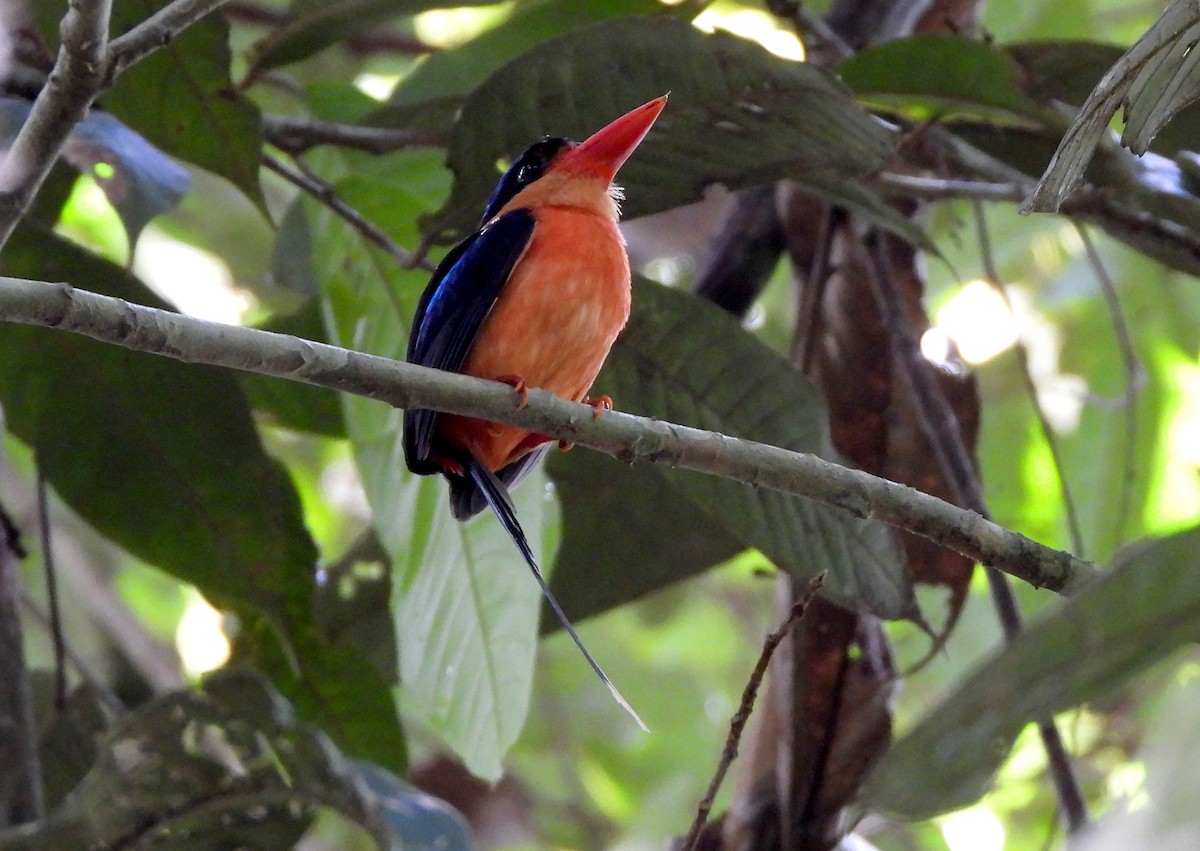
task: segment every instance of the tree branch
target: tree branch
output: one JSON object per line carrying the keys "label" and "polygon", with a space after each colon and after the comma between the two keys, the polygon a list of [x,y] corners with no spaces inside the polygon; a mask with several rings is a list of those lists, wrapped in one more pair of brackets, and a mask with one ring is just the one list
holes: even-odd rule
{"label": "tree branch", "polygon": [[135,350],[166,356],[180,361],[232,368],[301,382],[375,399],[401,408],[420,407],[504,423],[602,451],[626,462],[661,463],[724,477],[812,499],[919,534],[1034,585],[1057,591],[1069,591],[1096,574],[1095,566],[1066,553],[1048,548],[970,512],[908,487],[808,455],[684,426],[615,412],[596,418],[592,408],[537,389],[530,391],[527,405],[520,409],[510,386],[440,371],[256,329],[222,325],[138,305],[57,284],[0,277],[0,320],[56,328]]}
{"label": "tree branch", "polygon": [[177,0],[125,34],[108,42],[112,0],[72,0],[60,26],[61,44],[58,58],[28,117],[0,165],[0,250],[4,246],[59,156],[69,134],[82,119],[99,93],[109,86],[121,71],[150,53],[169,44],[182,30],[227,0]]}
{"label": "tree branch", "polygon": [[446,143],[436,135],[408,129],[398,129],[327,122],[314,119],[263,115],[263,128],[266,141],[293,156],[322,145],[331,145],[360,150],[367,153],[379,155],[414,146],[432,146]]}
{"label": "tree branch", "polygon": [[103,85],[105,73],[111,0],[72,0],[61,25],[61,46],[57,60],[28,117],[0,165],[0,249],[6,243],[57,159],[69,134],[83,117]]}

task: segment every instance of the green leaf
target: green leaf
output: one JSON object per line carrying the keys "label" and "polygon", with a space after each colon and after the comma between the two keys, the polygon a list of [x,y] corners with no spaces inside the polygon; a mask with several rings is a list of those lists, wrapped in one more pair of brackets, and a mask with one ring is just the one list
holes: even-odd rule
{"label": "green leaf", "polygon": [[[556,567],[555,587],[577,616],[600,611],[711,566],[740,549],[756,548],[779,567],[805,579],[827,570],[826,594],[853,609],[864,609],[890,619],[916,616],[911,581],[890,530],[878,523],[862,521],[828,506],[716,477],[654,465],[626,467],[610,459],[596,460],[582,450],[550,461],[551,476],[563,491],[564,543]],[[623,410],[810,453],[828,454],[827,415],[817,395],[798,371],[723,312],[696,297],[640,280],[634,292],[634,312],[596,384],[597,391],[611,395]]]}
{"label": "green leaf", "polygon": [[719,183],[734,189],[784,178],[821,185],[865,175],[881,167],[893,150],[893,134],[851,100],[849,90],[829,73],[813,66],[781,59],[755,44],[723,33],[708,36],[684,22],[670,18],[620,18],[581,28],[533,48],[499,70],[466,99],[450,145],[448,163],[456,178],[451,196],[426,230],[457,239],[471,228],[498,178],[497,161],[514,158],[532,141],[547,133],[583,138],[630,109],[669,90],[672,98],[656,126],[619,176],[627,191],[626,213],[632,218],[700,200],[706,187]]}
{"label": "green leaf", "polygon": [[[517,737],[527,713],[535,653],[540,594],[516,548],[493,517],[483,516],[463,525],[450,514],[445,484],[440,478],[416,477],[407,472],[402,454],[400,411],[356,396],[343,399],[347,429],[374,515],[377,532],[393,563],[392,598],[404,711],[439,734],[476,775],[493,778],[500,775],[502,758]],[[382,253],[366,247],[359,236],[325,210],[308,205],[316,255],[315,268],[323,289],[332,338],[341,345],[393,358],[403,358],[411,316],[429,275],[399,269]],[[514,494],[518,514],[541,563],[548,564],[557,542],[557,505],[546,492],[544,473],[537,471]],[[406,222],[409,232],[393,232],[400,239],[416,238],[411,226],[434,192],[420,198],[398,185],[389,190],[387,202],[395,222]],[[337,186],[347,200],[368,189],[378,195],[379,182],[351,176]],[[426,155],[405,153],[396,157],[394,167],[403,170]]]}
{"label": "green leaf", "polygon": [[[458,5],[450,0],[313,0],[306,2],[299,0],[291,5],[293,20],[258,43],[253,49],[253,75],[307,58],[338,42],[371,30],[392,19],[433,9]],[[501,0],[472,0],[471,6],[487,5]]]}
{"label": "green leaf", "polygon": [[1006,52],[989,44],[946,34],[925,34],[888,42],[864,51],[840,64],[837,69],[839,76],[865,101],[891,109],[899,109],[915,120],[928,120],[962,112],[990,114],[997,118],[1005,115],[1035,120],[1041,116],[1041,109],[1022,89],[1022,69]]}
{"label": "green leaf", "polygon": [[970,804],[986,792],[1018,733],[1029,723],[1100,697],[1184,643],[1200,641],[1200,526],[1184,532],[1127,548],[1118,557],[1109,573],[1030,628],[974,672],[894,745],[867,783],[862,804],[904,820],[920,820]]}
{"label": "green leaf", "polygon": [[[188,28],[166,47],[156,51],[121,74],[102,99],[104,107],[165,152],[228,179],[264,212],[265,205],[258,179],[259,160],[262,144],[261,119],[258,108],[233,88],[230,77],[229,25],[220,14],[211,14]],[[124,0],[113,5],[112,31],[123,32],[147,18],[166,3],[155,0]]]}
{"label": "green leaf", "polygon": [[[271,422],[287,428],[333,438],[345,437],[338,394],[329,390],[291,381],[284,381],[254,374],[242,374],[238,376],[241,385],[256,413],[265,414]],[[295,313],[274,317],[259,327],[265,330],[291,335],[319,342],[325,342],[324,326],[317,300],[313,299]]]}

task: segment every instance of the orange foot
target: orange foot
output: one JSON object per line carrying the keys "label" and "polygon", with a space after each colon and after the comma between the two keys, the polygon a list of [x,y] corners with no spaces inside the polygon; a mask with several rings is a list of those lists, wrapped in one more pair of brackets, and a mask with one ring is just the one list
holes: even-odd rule
{"label": "orange foot", "polygon": [[513,374],[499,375],[492,380],[511,386],[520,397],[517,406],[517,410],[520,410],[527,406],[529,394],[528,386],[525,380],[522,376]]}
{"label": "orange foot", "polygon": [[594,400],[589,397],[585,397],[584,404],[590,405],[594,410],[593,418],[598,419],[605,412],[613,409],[614,405],[612,398],[607,395],[601,395]]}
{"label": "orange foot", "polygon": [[[594,412],[593,416],[596,420],[605,412],[613,409],[613,400],[607,395],[601,395],[594,400],[589,397],[585,397],[583,403],[592,407]],[[575,444],[567,441],[559,441],[559,449],[564,452],[570,451]]]}

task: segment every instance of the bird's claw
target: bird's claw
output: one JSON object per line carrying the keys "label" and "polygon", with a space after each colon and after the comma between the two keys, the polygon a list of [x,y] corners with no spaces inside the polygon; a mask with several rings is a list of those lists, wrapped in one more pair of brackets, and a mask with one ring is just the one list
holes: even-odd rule
{"label": "bird's claw", "polygon": [[[593,417],[597,419],[605,412],[613,409],[613,400],[607,395],[602,395],[593,400],[590,396],[584,398],[583,403],[593,408]],[[573,447],[575,443],[569,441],[559,440],[559,449],[564,452],[570,451]]]}
{"label": "bird's claw", "polygon": [[517,410],[521,410],[526,407],[528,403],[529,393],[528,385],[522,376],[514,374],[507,374],[494,378],[495,381],[511,386],[519,396]]}
{"label": "bird's claw", "polygon": [[585,397],[584,403],[592,407],[594,412],[593,416],[596,420],[605,412],[613,409],[614,404],[612,398],[607,395],[602,395],[593,400],[589,397]]}

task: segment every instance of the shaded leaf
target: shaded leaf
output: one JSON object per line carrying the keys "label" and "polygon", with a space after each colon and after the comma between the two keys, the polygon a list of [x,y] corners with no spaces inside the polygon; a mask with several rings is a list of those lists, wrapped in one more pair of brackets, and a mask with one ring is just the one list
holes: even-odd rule
{"label": "shaded leaf", "polygon": [[[131,252],[142,229],[153,218],[174,208],[191,185],[189,173],[136,133],[109,114],[94,109],[75,127],[65,143],[64,156],[76,168],[93,177],[117,212],[126,230]],[[31,111],[31,102],[0,96],[0,146],[8,147]]]}
{"label": "shaded leaf", "polygon": [[[210,14],[185,30],[167,46],[154,52],[122,73],[102,99],[105,108],[167,153],[228,179],[262,210],[266,208],[257,176],[262,142],[261,118],[257,107],[233,88],[230,77],[229,25],[220,14]],[[160,0],[124,0],[113,5],[112,31],[126,31],[166,4]]]}
{"label": "shaded leaf", "polygon": [[1189,0],[1173,0],[1150,29],[1113,65],[1083,105],[1030,198],[1022,206],[1022,212],[1055,211],[1080,180],[1096,146],[1119,107],[1126,104],[1126,131],[1121,141],[1137,153],[1142,153],[1157,130],[1180,108],[1195,97],[1200,78],[1192,75],[1198,58],[1190,48],[1200,37],[1200,11]]}
{"label": "shaded leaf", "polygon": [[100,745],[96,760],[80,784],[45,821],[0,834],[0,842],[7,849],[140,847],[172,849],[230,847],[272,849],[292,847],[318,807],[328,807],[367,828],[381,848],[389,848],[390,833],[373,796],[350,765],[318,730],[294,722],[290,708],[262,680],[244,673],[222,673],[207,680],[201,693],[175,692],[149,702],[121,720]]}
{"label": "shaded leaf", "polygon": [[916,121],[928,120],[958,113],[990,114],[994,117],[1037,119],[1041,114],[1038,106],[1022,89],[1022,68],[1004,51],[987,43],[945,34],[926,34],[887,42],[864,51],[837,65],[838,75],[866,102],[890,109],[899,109]]}
{"label": "shaded leaf", "polygon": [[922,819],[968,805],[986,792],[1015,738],[1026,724],[1100,697],[1182,644],[1200,639],[1200,526],[1171,536],[1134,545],[1120,552],[1109,572],[1028,629],[981,666],[897,742],[869,780],[862,799],[864,806],[908,820]]}
{"label": "shaded leaf", "polygon": [[470,229],[498,178],[497,161],[517,156],[530,142],[545,134],[582,138],[637,105],[670,90],[672,99],[651,133],[620,174],[627,190],[626,214],[631,218],[697,201],[706,187],[718,182],[734,189],[784,178],[822,183],[864,175],[881,167],[893,149],[893,134],[851,100],[849,90],[833,76],[809,64],[783,60],[753,43],[722,33],[707,35],[684,22],[668,18],[620,18],[581,28],[533,48],[496,72],[466,99],[450,145],[448,163],[456,178],[451,196],[426,229],[454,239]]}
{"label": "shaded leaf", "polygon": [[[479,775],[495,779],[501,771],[501,759],[518,735],[527,711],[534,662],[540,593],[512,542],[490,515],[463,525],[452,518],[443,480],[409,475],[403,460],[400,411],[360,397],[343,398],[346,427],[374,516],[375,528],[393,564],[392,606],[405,711],[432,729]],[[307,202],[316,254],[314,266],[324,291],[324,303],[334,341],[357,350],[403,359],[408,326],[428,274],[397,269],[392,259],[368,247],[339,219]],[[557,542],[557,506],[545,492],[545,479],[539,470],[514,493],[517,510],[536,554],[547,564]],[[386,199],[395,221],[410,224],[430,202],[397,185]],[[354,191],[378,193],[379,181],[349,179],[337,188],[356,205],[360,199]],[[401,168],[423,154],[406,152],[394,158]],[[397,231],[400,240],[414,236]]]}
{"label": "shaded leaf", "polygon": [[[569,456],[551,460],[550,475],[564,486],[564,542],[556,568],[555,589],[572,602],[577,617],[617,605],[654,582],[655,586],[696,573],[712,564],[684,562],[672,547],[703,560],[724,558],[735,546],[757,548],[772,562],[803,580],[827,570],[826,591],[833,599],[895,619],[915,615],[911,586],[889,530],[817,503],[715,477],[650,464],[626,468],[607,458],[602,468]],[[596,390],[612,395],[622,409],[806,452],[828,452],[824,409],[813,390],[790,365],[725,314],[697,298],[640,280],[634,292],[634,312],[597,382]],[[661,516],[691,519],[676,526],[658,526]],[[572,471],[575,463],[587,463],[581,476]],[[643,537],[630,530],[654,526]]]}

